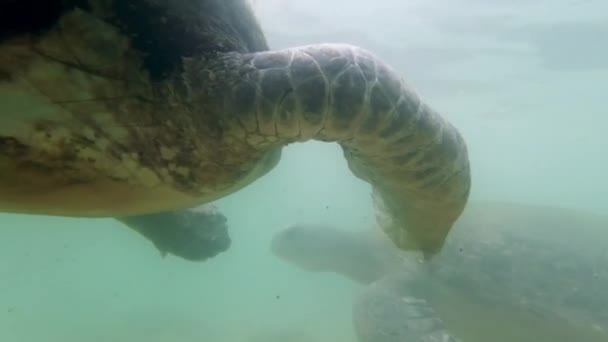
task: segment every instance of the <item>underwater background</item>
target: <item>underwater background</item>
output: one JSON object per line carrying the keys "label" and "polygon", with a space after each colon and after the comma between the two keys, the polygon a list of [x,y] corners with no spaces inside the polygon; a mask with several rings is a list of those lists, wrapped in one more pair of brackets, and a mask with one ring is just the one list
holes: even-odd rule
{"label": "underwater background", "polygon": [[[252,185],[215,203],[228,218],[232,243],[229,250],[204,263],[194,263],[171,256],[162,259],[151,243],[112,219],[82,219],[0,214],[0,342],[140,341],[289,342],[355,342],[351,319],[351,303],[360,286],[331,273],[308,274],[273,257],[268,248],[273,233],[295,222],[329,222],[345,229],[366,229],[374,223],[369,186],[350,174],[338,145],[310,142],[286,147],[277,168]],[[255,9],[272,49],[323,42],[344,42],[366,47],[398,70],[417,93],[459,129],[467,141],[472,166],[473,186],[470,200],[507,200],[522,203],[543,204],[608,214],[608,111],[608,1],[455,0],[451,1],[395,0],[356,1],[338,0],[253,0]]]}

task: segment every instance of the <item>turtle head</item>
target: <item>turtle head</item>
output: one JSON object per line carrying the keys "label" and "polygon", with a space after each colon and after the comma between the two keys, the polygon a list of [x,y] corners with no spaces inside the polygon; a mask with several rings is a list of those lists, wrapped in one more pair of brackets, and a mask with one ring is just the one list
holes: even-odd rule
{"label": "turtle head", "polygon": [[276,233],[271,242],[270,248],[273,254],[279,258],[307,271],[328,271],[336,254],[340,249],[336,248],[342,241],[338,231],[318,225],[296,224]]}
{"label": "turtle head", "polygon": [[361,232],[338,229],[330,226],[307,224],[298,224],[289,227],[277,233],[271,241],[271,252],[279,258],[303,270],[314,272],[334,272],[361,283],[369,283],[376,280],[385,274],[389,268],[394,267],[394,259],[391,250],[379,241],[371,238],[367,232]]}

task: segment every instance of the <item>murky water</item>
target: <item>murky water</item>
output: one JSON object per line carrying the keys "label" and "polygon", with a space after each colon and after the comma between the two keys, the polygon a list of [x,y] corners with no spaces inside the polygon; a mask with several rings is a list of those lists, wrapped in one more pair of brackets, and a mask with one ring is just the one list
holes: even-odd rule
{"label": "murky water", "polygon": [[[351,321],[351,302],[362,286],[331,273],[307,273],[278,260],[267,247],[274,233],[293,222],[323,222],[349,229],[367,229],[374,221],[368,185],[350,175],[338,146],[314,142],[286,147],[280,165],[260,181],[216,203],[228,218],[233,243],[230,250],[204,263],[194,263],[170,256],[163,258],[149,242],[112,219],[82,219],[0,214],[0,341],[15,342],[127,341],[166,342],[212,341],[217,342],[352,342],[356,340]],[[494,1],[458,0],[448,8],[445,2],[378,0],[372,2],[275,0],[255,0],[256,10],[273,49],[318,42],[347,42],[368,48],[399,70],[421,97],[458,127],[468,143],[474,181],[472,200],[504,200],[582,209],[608,215],[608,179],[606,92],[608,85],[608,8],[604,1]]]}

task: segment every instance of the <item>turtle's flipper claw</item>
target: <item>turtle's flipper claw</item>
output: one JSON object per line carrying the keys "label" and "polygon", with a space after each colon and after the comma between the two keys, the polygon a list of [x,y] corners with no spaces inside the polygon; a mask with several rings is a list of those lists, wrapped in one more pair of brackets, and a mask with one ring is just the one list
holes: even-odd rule
{"label": "turtle's flipper claw", "polygon": [[198,208],[179,211],[157,213],[153,214],[122,217],[115,218],[127,226],[140,233],[152,242],[160,252],[162,258],[169,253],[191,261],[203,261],[216,255],[228,249],[231,242],[227,232],[226,218],[210,204]]}

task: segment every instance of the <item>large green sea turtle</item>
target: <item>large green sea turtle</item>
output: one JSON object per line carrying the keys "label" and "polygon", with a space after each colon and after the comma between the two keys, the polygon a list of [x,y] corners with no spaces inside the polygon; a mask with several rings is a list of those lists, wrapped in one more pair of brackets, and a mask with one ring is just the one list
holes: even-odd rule
{"label": "large green sea turtle", "polygon": [[353,309],[353,322],[360,342],[425,342],[438,341],[491,342],[593,342],[608,341],[608,218],[571,210],[506,203],[470,203],[456,222],[441,252],[429,261],[423,262],[418,253],[399,251],[375,230],[365,231],[342,230],[322,225],[297,224],[274,236],[271,249],[278,257],[309,271],[336,272],[367,286],[356,300]]}
{"label": "large green sea turtle", "polygon": [[[246,186],[272,169],[279,160],[282,146],[311,139],[339,142],[352,173],[370,183],[394,223],[382,227],[399,248],[423,250],[428,257],[440,250],[445,237],[466,203],[471,181],[466,146],[456,129],[420,100],[393,70],[370,52],[347,44],[318,44],[271,52],[249,5],[245,0],[23,0],[3,2],[0,18],[0,211],[21,213],[87,217],[132,217],[122,221],[134,226],[158,246],[174,246],[168,252],[182,254],[180,243],[189,239],[174,238],[160,228],[163,221],[178,224],[191,208],[210,202]],[[224,243],[214,244],[214,252],[200,252],[203,259],[226,247],[226,235],[198,234],[203,249],[209,236]],[[197,231],[192,227],[181,230],[186,235]]]}

